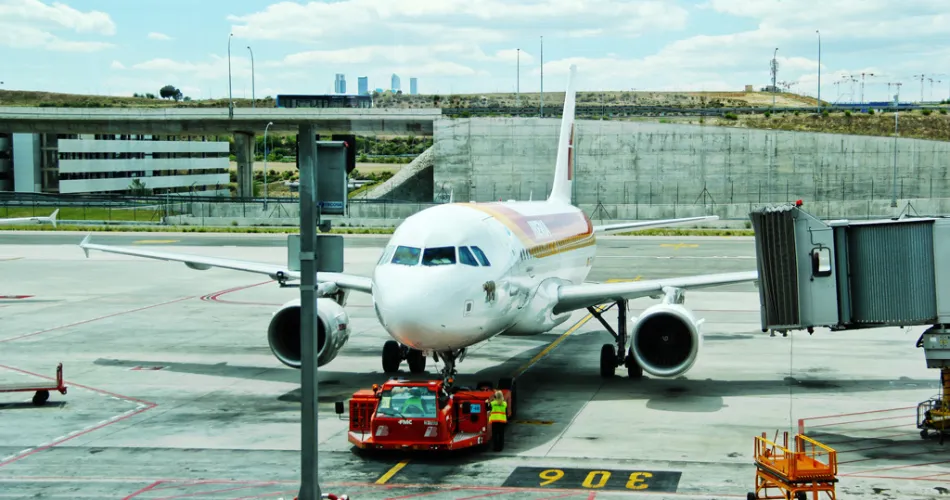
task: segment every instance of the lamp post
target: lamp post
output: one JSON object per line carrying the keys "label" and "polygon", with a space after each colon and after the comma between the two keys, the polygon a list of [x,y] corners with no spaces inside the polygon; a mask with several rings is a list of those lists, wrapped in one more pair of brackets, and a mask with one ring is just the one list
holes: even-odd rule
{"label": "lamp post", "polygon": [[894,83],[898,91],[894,94],[895,116],[895,127],[894,144],[893,148],[894,152],[893,159],[893,179],[892,194],[891,207],[897,208],[897,164],[898,154],[897,156],[899,128],[898,130],[899,104],[899,95],[901,83]]}
{"label": "lamp post", "polygon": [[267,148],[267,135],[269,127],[273,125],[273,122],[269,122],[265,127],[264,136],[264,199],[264,209],[266,212],[267,208],[268,197],[267,190],[267,157],[268,153]]}
{"label": "lamp post", "polygon": [[228,69],[229,91],[229,117],[233,119],[233,111],[234,107],[233,102],[232,88],[231,71],[231,40],[233,36],[233,33],[230,33],[228,43]]}
{"label": "lamp post", "polygon": [[520,110],[520,48],[517,48],[517,64],[516,87],[516,105]]}
{"label": "lamp post", "polygon": [[821,106],[820,93],[821,89],[820,78],[821,73],[820,69],[821,61],[821,45],[820,30],[815,30],[818,35],[818,96],[817,101],[818,113],[822,112],[821,111]]}
{"label": "lamp post", "polygon": [[254,81],[255,77],[254,64],[254,57],[253,52],[250,46],[247,46],[247,48],[250,52],[252,68],[252,108],[256,107],[255,89],[255,85]]}
{"label": "lamp post", "polygon": [[540,36],[540,59],[541,63],[540,74],[541,78],[540,85],[540,117],[543,118],[543,36]]}
{"label": "lamp post", "polygon": [[776,59],[778,48],[775,48],[773,55],[772,66],[771,71],[772,69],[772,81],[773,85],[772,86],[773,100],[772,107],[774,112],[776,98],[776,94],[777,90],[776,87],[777,65],[777,61]]}

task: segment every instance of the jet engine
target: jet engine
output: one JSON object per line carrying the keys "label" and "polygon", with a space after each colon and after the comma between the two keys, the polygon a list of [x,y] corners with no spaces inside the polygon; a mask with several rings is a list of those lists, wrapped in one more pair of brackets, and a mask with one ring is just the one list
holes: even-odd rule
{"label": "jet engine", "polygon": [[[301,321],[300,299],[295,299],[283,305],[274,315],[268,326],[268,343],[273,353],[282,363],[293,368],[302,368],[302,354],[300,333]],[[335,300],[328,298],[317,298],[317,362],[320,367],[332,361],[347,342],[350,332],[348,316],[344,308]]]}
{"label": "jet engine", "polygon": [[672,377],[684,373],[691,368],[697,357],[702,341],[702,335],[699,328],[701,324],[690,311],[680,304],[661,303],[647,308],[633,323],[630,335],[632,354],[644,371],[655,376]]}

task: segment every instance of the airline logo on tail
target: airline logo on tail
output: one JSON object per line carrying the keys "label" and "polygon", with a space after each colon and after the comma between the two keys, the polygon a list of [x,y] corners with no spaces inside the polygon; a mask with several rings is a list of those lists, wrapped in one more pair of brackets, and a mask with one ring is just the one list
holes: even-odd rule
{"label": "airline logo on tail", "polygon": [[568,146],[567,169],[567,179],[572,181],[573,171],[573,140],[575,128],[574,122],[571,125],[571,133],[569,142]]}

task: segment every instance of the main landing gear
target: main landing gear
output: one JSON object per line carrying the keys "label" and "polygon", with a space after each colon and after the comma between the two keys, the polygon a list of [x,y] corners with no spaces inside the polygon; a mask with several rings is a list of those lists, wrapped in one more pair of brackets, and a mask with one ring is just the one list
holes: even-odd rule
{"label": "main landing gear", "polygon": [[426,356],[422,351],[410,348],[400,344],[393,339],[384,343],[382,355],[382,359],[383,369],[385,373],[394,373],[398,372],[400,365],[403,360],[407,361],[409,366],[410,372],[415,374],[425,372],[426,362]]}
{"label": "main landing gear", "polygon": [[[588,307],[588,311],[596,318],[615,339],[616,344],[604,344],[601,349],[600,364],[600,373],[603,378],[609,378],[614,376],[617,367],[623,366],[627,368],[629,378],[636,379],[643,377],[643,370],[632,354],[632,348],[627,347],[628,336],[627,329],[627,300],[622,299],[605,308],[595,307]],[[604,320],[601,314],[614,306],[618,307],[618,333]]]}

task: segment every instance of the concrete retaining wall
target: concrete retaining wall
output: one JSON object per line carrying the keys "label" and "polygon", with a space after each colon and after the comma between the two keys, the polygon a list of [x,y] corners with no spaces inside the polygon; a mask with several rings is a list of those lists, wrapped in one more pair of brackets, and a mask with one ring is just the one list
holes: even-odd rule
{"label": "concrete retaining wall", "polygon": [[[891,200],[895,139],[883,137],[728,128],[711,126],[612,121],[578,120],[575,141],[575,203],[675,205],[706,202],[733,204],[777,202],[802,198],[813,202]],[[548,195],[554,170],[560,119],[518,118],[441,119],[435,122],[435,165],[434,181],[437,188],[454,189],[455,201],[527,200],[533,191],[534,200]],[[897,139],[897,199],[945,197],[950,195],[950,143],[911,139]]]}

